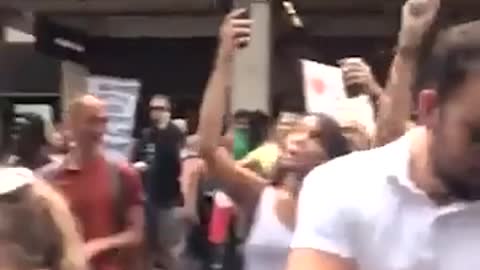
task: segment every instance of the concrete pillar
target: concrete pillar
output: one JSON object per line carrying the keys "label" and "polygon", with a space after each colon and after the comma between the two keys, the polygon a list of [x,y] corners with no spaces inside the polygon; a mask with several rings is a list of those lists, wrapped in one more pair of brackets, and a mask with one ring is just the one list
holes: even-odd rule
{"label": "concrete pillar", "polygon": [[271,4],[269,0],[240,0],[236,5],[240,7],[250,7],[250,16],[254,21],[252,32],[252,40],[249,46],[238,52],[235,59],[235,63],[233,79],[233,88],[231,106],[232,113],[239,109],[258,110],[268,113],[270,112],[270,84],[271,74],[270,70],[272,42],[271,23]]}
{"label": "concrete pillar", "polygon": [[89,75],[88,69],[81,65],[69,61],[65,61],[61,63],[62,77],[61,84],[60,88],[62,101],[62,113],[66,112],[69,104],[71,103],[73,99],[82,94],[86,92],[87,88],[87,79]]}

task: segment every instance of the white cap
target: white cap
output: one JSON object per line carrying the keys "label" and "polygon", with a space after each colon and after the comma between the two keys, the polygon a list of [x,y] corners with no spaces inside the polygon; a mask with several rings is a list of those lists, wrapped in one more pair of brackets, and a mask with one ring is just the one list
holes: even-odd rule
{"label": "white cap", "polygon": [[35,179],[33,172],[31,170],[24,168],[0,168],[0,195],[7,194],[27,185],[31,184]]}

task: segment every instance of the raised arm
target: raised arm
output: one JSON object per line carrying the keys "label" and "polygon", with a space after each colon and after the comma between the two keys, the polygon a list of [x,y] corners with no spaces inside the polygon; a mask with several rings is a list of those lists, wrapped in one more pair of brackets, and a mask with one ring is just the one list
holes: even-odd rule
{"label": "raised arm", "polygon": [[390,142],[401,136],[405,133],[412,110],[412,104],[413,98],[411,88],[415,80],[418,56],[418,52],[426,34],[430,29],[438,12],[440,5],[440,0],[410,0],[403,6],[401,29],[399,35],[398,49],[393,61],[388,82],[386,87],[386,91],[388,96],[387,100],[381,104],[377,122],[377,133],[375,141],[376,146],[381,146]]}
{"label": "raised arm", "polygon": [[252,209],[255,205],[260,193],[264,187],[259,176],[248,170],[236,165],[230,154],[223,149],[219,147],[223,122],[223,117],[226,111],[229,96],[231,90],[233,54],[236,48],[241,48],[247,45],[250,39],[252,21],[247,19],[239,19],[245,12],[245,10],[237,10],[227,15],[221,27],[220,34],[219,46],[213,69],[208,82],[200,112],[200,120],[198,133],[200,137],[200,151],[207,164],[209,173],[215,176],[220,182],[225,191],[235,202],[239,207]]}

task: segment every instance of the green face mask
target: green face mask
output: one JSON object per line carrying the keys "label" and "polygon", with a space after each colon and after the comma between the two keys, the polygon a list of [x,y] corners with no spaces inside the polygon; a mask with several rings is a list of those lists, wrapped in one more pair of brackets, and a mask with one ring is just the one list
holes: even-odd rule
{"label": "green face mask", "polygon": [[246,129],[235,129],[234,134],[234,147],[233,145],[234,156],[235,160],[239,160],[245,157],[249,152],[249,145],[248,130]]}

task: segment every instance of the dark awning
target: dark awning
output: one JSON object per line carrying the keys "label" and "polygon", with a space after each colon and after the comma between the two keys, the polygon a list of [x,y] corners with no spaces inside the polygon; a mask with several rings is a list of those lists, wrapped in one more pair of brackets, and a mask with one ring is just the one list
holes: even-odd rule
{"label": "dark awning", "polygon": [[0,96],[57,96],[59,92],[61,73],[60,61],[46,56],[36,52],[34,46],[30,44],[25,44],[12,43],[8,44],[0,44]]}
{"label": "dark awning", "polygon": [[35,34],[36,39],[35,46],[37,51],[56,58],[69,60],[80,64],[84,64],[89,37],[86,33],[80,30],[60,25],[50,21],[48,18],[40,16],[35,21]]}

